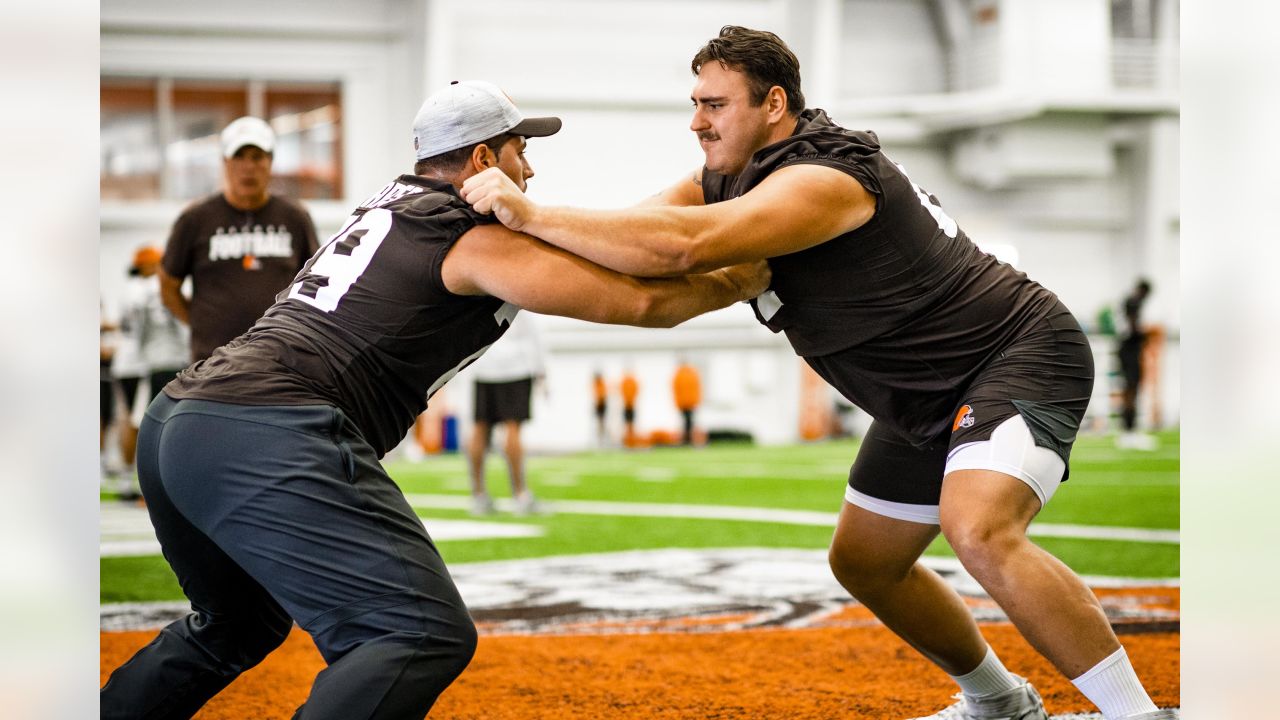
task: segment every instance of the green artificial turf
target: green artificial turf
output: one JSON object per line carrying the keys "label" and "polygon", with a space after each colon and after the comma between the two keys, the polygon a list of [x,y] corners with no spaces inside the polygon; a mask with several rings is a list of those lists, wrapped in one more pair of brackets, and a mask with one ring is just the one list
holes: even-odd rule
{"label": "green artificial turf", "polygon": [[[842,501],[847,469],[857,451],[857,441],[846,440],[776,448],[741,445],[607,452],[528,458],[529,483],[543,501],[591,500],[768,508],[830,512],[833,520]],[[833,527],[728,520],[640,517],[562,513],[529,518],[498,515],[484,521],[536,524],[545,530],[541,537],[449,541],[438,544],[447,563],[458,563],[671,547],[691,548],[734,547],[826,548]],[[1176,432],[1161,433],[1161,449],[1150,453],[1115,450],[1111,437],[1083,436],[1075,446],[1070,477],[1037,520],[1047,523],[1167,529],[1179,528],[1179,438]],[[1035,537],[1035,541],[1082,574],[1156,578],[1179,576],[1178,544]],[[182,594],[162,557],[102,558],[100,594],[102,602],[180,599]],[[464,459],[456,455],[433,457],[419,463],[389,461],[386,467],[408,493],[467,496]],[[505,463],[491,455],[489,483],[493,496],[507,497]],[[471,519],[463,510],[419,509],[429,531],[433,519]],[[929,554],[951,554],[941,538],[930,547]]]}

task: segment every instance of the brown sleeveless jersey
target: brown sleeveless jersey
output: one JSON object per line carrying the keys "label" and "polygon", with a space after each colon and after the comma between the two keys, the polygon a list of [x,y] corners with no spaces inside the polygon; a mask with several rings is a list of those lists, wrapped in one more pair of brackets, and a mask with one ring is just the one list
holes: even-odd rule
{"label": "brown sleeveless jersey", "polygon": [[937,199],[912,182],[903,169],[882,153],[875,133],[850,131],[835,125],[821,109],[804,110],[791,137],[757,151],[742,174],[725,177],[704,168],[703,193],[708,204],[742,196],[779,168],[802,163],[825,165],[852,176],[877,199],[876,215],[862,227],[806,250],[768,259],[773,275],[771,290],[752,302],[759,320],[775,332],[784,332],[796,352],[847,398],[915,443],[923,444],[946,429],[964,390],[980,369],[1057,304],[1056,296],[1012,267],[979,250],[942,209]]}

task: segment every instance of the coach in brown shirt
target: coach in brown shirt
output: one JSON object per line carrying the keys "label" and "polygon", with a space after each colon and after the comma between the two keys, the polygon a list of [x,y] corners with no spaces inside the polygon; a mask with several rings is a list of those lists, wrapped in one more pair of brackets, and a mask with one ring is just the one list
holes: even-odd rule
{"label": "coach in brown shirt", "polygon": [[[297,202],[271,194],[268,190],[275,140],[271,127],[259,118],[246,116],[233,121],[221,134],[224,176],[223,191],[191,204],[176,221],[169,237],[160,275],[163,301],[173,314],[191,327],[191,361],[205,359],[217,348],[245,332],[274,301],[277,292],[286,287],[317,248],[316,232],[310,216]],[[187,276],[192,278],[191,298],[184,296],[180,287]]]}

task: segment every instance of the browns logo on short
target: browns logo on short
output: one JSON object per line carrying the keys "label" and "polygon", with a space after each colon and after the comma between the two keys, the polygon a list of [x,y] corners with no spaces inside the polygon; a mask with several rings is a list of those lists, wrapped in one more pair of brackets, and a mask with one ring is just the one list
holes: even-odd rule
{"label": "browns logo on short", "polygon": [[960,408],[954,421],[952,431],[954,432],[963,427],[972,427],[975,421],[973,417],[973,408],[967,404]]}

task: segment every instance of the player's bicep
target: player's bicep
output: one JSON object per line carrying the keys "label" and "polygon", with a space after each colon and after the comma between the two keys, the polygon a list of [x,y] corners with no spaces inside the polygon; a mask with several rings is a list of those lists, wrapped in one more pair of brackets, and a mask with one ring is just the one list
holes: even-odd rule
{"label": "player's bicep", "polygon": [[490,295],[534,312],[601,322],[630,320],[643,309],[644,300],[637,280],[605,269],[527,235],[511,231],[499,225],[485,225],[474,228],[459,239],[446,257],[442,269],[442,277],[448,291],[462,295]]}
{"label": "player's bicep", "polygon": [[769,258],[796,252],[818,245],[863,225],[875,215],[876,198],[851,176],[833,168],[811,164],[801,164],[786,167],[773,173],[758,185],[741,197],[706,207],[715,217],[711,225],[713,232],[704,266],[720,266]]}
{"label": "player's bicep", "polygon": [[654,195],[638,203],[636,207],[657,206],[678,206],[683,207],[705,205],[702,184],[702,176],[703,168],[699,167],[695,170],[682,176],[676,183]]}

